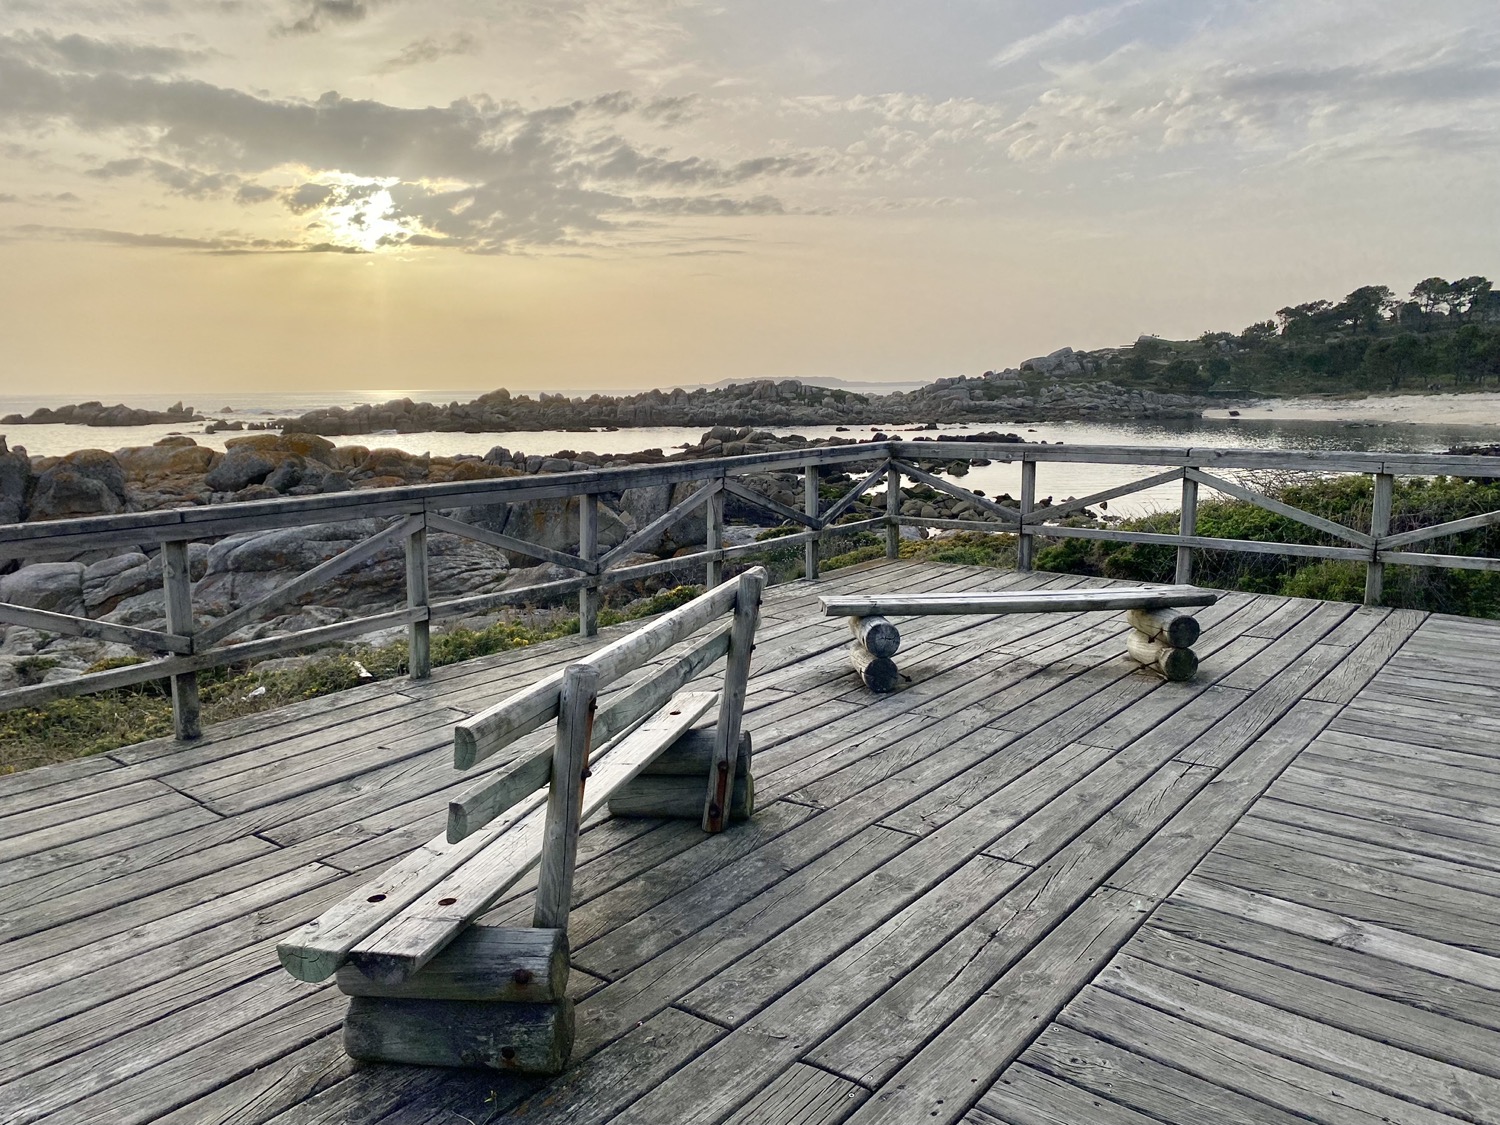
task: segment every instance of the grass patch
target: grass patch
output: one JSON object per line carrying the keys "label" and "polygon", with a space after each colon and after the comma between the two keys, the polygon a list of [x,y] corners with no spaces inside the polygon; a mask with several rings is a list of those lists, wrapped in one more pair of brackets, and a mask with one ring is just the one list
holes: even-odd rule
{"label": "grass patch", "polygon": [[[0,712],[0,775],[103,752],[173,734],[170,694],[165,680],[60,700],[38,707]],[[295,669],[261,671],[243,666],[207,670],[198,674],[202,721],[209,725],[408,673],[408,645],[400,641],[381,646],[361,645],[320,655]],[[517,649],[576,633],[576,616],[538,625],[502,621],[479,629],[460,627],[432,636],[432,664],[441,666]],[[600,624],[607,626],[661,613],[686,603],[702,592],[702,586],[682,585],[623,607],[600,609]],[[142,662],[142,658],[129,657],[99,662],[87,670],[95,672]],[[58,661],[39,656],[28,663],[38,679]]]}

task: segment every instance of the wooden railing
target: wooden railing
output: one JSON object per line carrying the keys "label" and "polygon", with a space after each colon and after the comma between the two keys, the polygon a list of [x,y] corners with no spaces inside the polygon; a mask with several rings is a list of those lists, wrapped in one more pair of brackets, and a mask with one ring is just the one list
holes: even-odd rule
{"label": "wooden railing", "polygon": [[[1390,532],[1395,477],[1500,477],[1500,458],[1444,455],[1045,445],[944,441],[857,444],[627,468],[426,485],[101,517],[0,526],[0,560],[60,557],[112,547],[161,549],[167,629],[151,630],[0,603],[0,623],[123,643],[157,656],[147,662],[0,693],[0,710],[37,705],[68,696],[170,677],[176,735],[189,740],[199,733],[196,672],[292,652],[403,625],[408,631],[410,675],[420,679],[429,675],[431,622],[577,593],[583,634],[595,633],[602,589],[700,564],[708,587],[719,585],[724,561],[765,551],[765,542],[723,547],[724,502],[727,495],[805,529],[775,540],[775,546],[803,545],[805,575],[817,577],[819,545],[829,535],[884,528],[887,556],[895,559],[901,526],[1016,533],[1019,570],[1033,568],[1037,538],[1081,538],[1176,547],[1176,582],[1190,583],[1196,550],[1293,555],[1364,563],[1366,602],[1379,602],[1385,564],[1500,571],[1500,558],[1412,551],[1422,543],[1500,523],[1500,512],[1488,512],[1423,528]],[[193,613],[187,544],[242,533],[374,517],[391,520],[385,528],[251,604],[198,628]],[[406,605],[381,613],[253,641],[222,643],[240,629],[400,542],[406,557]],[[427,536],[445,532],[561,566],[576,576],[517,589],[432,601],[428,585]],[[1374,483],[1370,526],[1355,529],[1293,507],[1223,476],[1226,470],[1264,470],[1372,475]],[[455,509],[574,498],[579,500],[578,554],[548,548],[455,519]],[[1198,497],[1203,487],[1258,505],[1338,541],[1338,545],[1213,538],[1197,534]],[[1055,523],[1099,503],[1181,481],[1181,516],[1175,534]],[[697,483],[691,495],[601,555],[598,540],[599,496],[628,489]],[[1161,470],[1083,497],[1038,507],[1036,500],[1037,467],[1044,462],[1145,467]],[[980,459],[1020,465],[1019,501],[1014,507],[986,499],[939,474],[943,466]],[[962,498],[988,517],[974,521],[901,515],[902,478]],[[626,566],[626,558],[701,509],[707,545],[700,552]],[[764,495],[741,478],[786,470],[803,474],[805,502],[800,510]],[[859,483],[826,507],[820,497],[820,472],[853,470]],[[888,479],[885,514],[849,520],[870,487]]]}

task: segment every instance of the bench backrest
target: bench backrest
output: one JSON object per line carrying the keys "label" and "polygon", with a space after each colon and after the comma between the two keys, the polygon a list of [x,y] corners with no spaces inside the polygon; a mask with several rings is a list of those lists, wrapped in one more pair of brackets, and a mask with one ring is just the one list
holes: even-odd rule
{"label": "bench backrest", "polygon": [[[728,821],[751,651],[767,571],[756,567],[480,713],[455,728],[455,766],[467,769],[556,718],[556,738],[550,747],[527,754],[450,805],[447,831],[287,938],[277,948],[282,965],[294,976],[309,981],[324,980],[349,960],[374,979],[397,984],[422,967],[527,871],[540,863],[535,926],[565,928],[579,827],[583,818],[719,701],[713,759],[705,787],[704,829],[719,832]],[[597,711],[598,692],[728,613],[732,618],[669,665],[659,668]],[[723,692],[674,695],[720,657],[728,657]]]}

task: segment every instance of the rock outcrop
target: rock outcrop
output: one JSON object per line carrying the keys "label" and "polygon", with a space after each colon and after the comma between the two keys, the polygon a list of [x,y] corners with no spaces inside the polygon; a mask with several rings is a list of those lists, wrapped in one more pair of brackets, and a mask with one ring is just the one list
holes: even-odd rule
{"label": "rock outcrop", "polygon": [[12,573],[0,577],[0,601],[35,609],[80,616],[84,609],[84,584],[85,566],[79,562],[42,562],[23,567]]}
{"label": "rock outcrop", "polygon": [[29,514],[29,500],[33,485],[33,480],[30,460],[23,447],[9,448],[4,437],[0,435],[0,524],[22,522]]}
{"label": "rock outcrop", "polygon": [[179,402],[162,412],[128,407],[122,404],[107,406],[97,400],[55,408],[38,408],[29,415],[11,414],[0,419],[0,425],[53,424],[79,424],[98,427],[116,427],[196,422],[204,420],[204,416]]}
{"label": "rock outcrop", "polygon": [[468,403],[435,404],[402,399],[383,404],[319,410],[275,422],[283,431],[342,436],[382,432],[492,432],[659,426],[738,426],[773,427],[842,424],[893,424],[931,421],[1023,421],[1193,417],[1201,413],[1204,399],[1123,387],[1100,378],[1093,382],[1041,382],[1036,375],[1061,378],[1097,377],[1102,368],[1087,354],[1067,349],[1027,362],[1021,371],[986,372],[983,376],[945,378],[913,391],[862,395],[792,379],[756,381],[711,388],[658,390],[622,397],[596,395],[586,398],[544,394],[535,399],[499,389]]}
{"label": "rock outcrop", "polygon": [[37,474],[30,500],[31,519],[46,520],[86,516],[115,514],[126,509],[126,486],[123,468],[113,454],[97,449],[76,451],[60,458],[44,459],[45,467]]}

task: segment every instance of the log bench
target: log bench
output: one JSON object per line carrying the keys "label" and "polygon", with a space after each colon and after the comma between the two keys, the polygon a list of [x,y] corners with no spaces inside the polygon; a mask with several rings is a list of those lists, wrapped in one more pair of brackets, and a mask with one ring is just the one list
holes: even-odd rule
{"label": "log bench", "polygon": [[851,665],[867,688],[880,694],[895,690],[901,677],[894,658],[900,647],[900,630],[888,617],[939,614],[999,614],[1124,610],[1133,630],[1126,640],[1127,656],[1171,681],[1191,680],[1196,673],[1199,662],[1191,647],[1199,635],[1199,623],[1183,608],[1213,605],[1219,593],[1190,586],[1165,586],[1086,590],[832,596],[819,598],[825,616],[846,616],[853,638],[849,651]]}
{"label": "log bench", "polygon": [[[606,807],[619,815],[691,818],[713,833],[754,812],[749,736],[740,730],[751,654],[766,572],[757,567],[499,702],[455,727],[454,765],[467,770],[555,719],[556,735],[547,745],[515,754],[509,764],[451,803],[446,831],[280,942],[280,963],[293,976],[312,983],[332,977],[350,1000],[343,1036],[347,1054],[362,1060],[437,1066],[487,1067],[531,1074],[558,1074],[566,1064],[573,1041],[573,1005],[566,995],[569,958],[567,927],[580,825]],[[490,926],[475,921],[534,867],[538,870],[535,910],[530,928]],[[599,708],[599,692],[727,614],[733,616],[672,662],[660,664]],[[727,661],[722,692],[683,691],[684,685],[722,658]],[[717,706],[717,722],[710,728],[693,728]]]}

